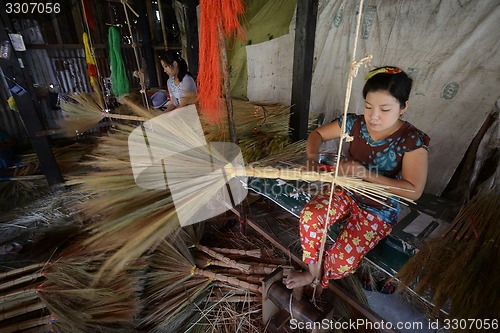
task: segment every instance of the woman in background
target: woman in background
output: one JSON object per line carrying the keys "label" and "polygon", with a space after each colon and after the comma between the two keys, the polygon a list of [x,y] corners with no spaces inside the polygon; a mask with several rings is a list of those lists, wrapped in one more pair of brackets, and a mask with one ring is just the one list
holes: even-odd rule
{"label": "woman in background", "polygon": [[167,83],[167,87],[170,97],[170,102],[165,110],[166,112],[194,103],[196,99],[196,91],[197,93],[196,83],[192,76],[188,71],[187,64],[185,60],[176,52],[169,50],[160,56],[160,61],[165,73],[169,76]]}

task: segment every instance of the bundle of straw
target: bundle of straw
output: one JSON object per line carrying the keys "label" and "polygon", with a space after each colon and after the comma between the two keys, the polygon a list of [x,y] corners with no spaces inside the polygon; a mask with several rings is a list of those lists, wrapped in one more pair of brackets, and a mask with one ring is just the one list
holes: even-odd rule
{"label": "bundle of straw", "polygon": [[[270,104],[255,102],[249,102],[241,100],[233,99],[233,107],[235,126],[235,130],[239,137],[250,137],[254,134],[260,132],[278,132],[284,135],[288,135],[288,124],[290,112],[290,107],[286,105],[276,104]],[[210,122],[202,112],[200,117],[208,141],[226,141],[229,135],[229,131],[228,126],[221,126]]]}
{"label": "bundle of straw", "polygon": [[101,96],[97,93],[76,93],[68,95],[67,100],[63,100],[60,105],[61,109],[65,111],[65,118],[58,121],[59,126],[64,130],[66,136],[72,137],[80,134],[96,126],[101,120],[110,118],[115,119],[119,119],[131,121],[147,121],[154,113],[153,111],[140,115],[133,115],[117,113],[110,113],[105,107],[102,101]]}
{"label": "bundle of straw", "polygon": [[138,299],[139,286],[137,273],[131,270],[114,275],[108,282],[102,282],[94,283],[94,275],[106,256],[95,253],[91,256],[89,251],[82,256],[75,252],[66,252],[64,257],[51,264],[44,274],[45,280],[37,290],[38,295],[54,317],[52,328],[54,332],[97,332],[102,331],[125,332],[132,332],[135,325],[134,321],[140,310],[140,303]]}
{"label": "bundle of straw", "polygon": [[107,144],[101,145],[89,163],[95,167],[94,171],[78,177],[69,177],[68,185],[78,185],[81,190],[92,195],[92,199],[85,201],[80,205],[79,210],[91,223],[86,227],[90,234],[83,242],[85,247],[89,247],[97,251],[108,252],[112,253],[106,261],[100,268],[99,276],[111,267],[113,271],[102,278],[111,278],[113,274],[120,271],[130,262],[138,258],[145,252],[154,248],[170,233],[178,229],[179,225],[172,199],[168,190],[148,190],[138,187],[135,183],[130,166],[126,141],[120,140],[120,136],[127,133],[119,131],[105,139]]}
{"label": "bundle of straw", "polygon": [[40,282],[44,279],[41,271],[46,264],[44,263],[38,263],[12,270],[0,274],[0,331],[5,333],[16,332],[21,330],[35,327],[46,326],[50,320],[40,320],[40,318],[47,314],[45,305],[40,299],[37,294],[36,289]]}
{"label": "bundle of straw", "polygon": [[[289,128],[290,106],[286,105],[257,102],[248,102],[240,100],[233,100],[235,131],[237,135],[237,142],[244,158],[247,163],[254,162],[261,159],[278,154],[290,143],[289,134]],[[219,125],[215,125],[208,120],[201,113],[201,120],[207,141],[228,141],[229,135],[228,124]],[[311,118],[310,126],[315,119]]]}
{"label": "bundle of straw", "polygon": [[72,94],[70,97],[72,101],[61,101],[60,105],[61,109],[65,111],[66,118],[62,119],[58,121],[59,126],[64,129],[67,136],[75,136],[84,132],[94,127],[97,123],[103,119],[104,106],[102,102],[101,97],[98,93],[82,93],[80,94]]}
{"label": "bundle of straw", "polygon": [[430,291],[432,300],[435,304],[433,314],[437,315],[442,307],[450,303],[449,314],[451,318],[461,319],[476,318],[497,318],[500,305],[500,293],[498,289],[500,282],[500,273],[497,268],[500,267],[500,233],[497,225],[500,220],[500,195],[492,192],[478,194],[464,205],[448,229],[441,237],[427,241],[422,246],[417,254],[408,261],[395,276],[401,281],[400,290],[415,283],[415,291],[420,294]]}
{"label": "bundle of straw", "polygon": [[[45,177],[42,172],[38,158],[34,152],[31,152],[20,155],[20,159],[21,165],[15,168],[12,175],[5,177],[0,177],[0,211],[8,211],[15,208],[25,206],[33,202],[50,194],[50,190]],[[95,148],[95,144],[78,142],[66,146],[53,148],[53,152],[60,170],[62,174],[82,172],[80,163],[83,156],[89,153]]]}
{"label": "bundle of straw", "polygon": [[22,176],[19,178],[15,176],[0,181],[0,211],[6,212],[18,207],[23,207],[36,200],[50,194],[50,191],[45,178],[30,179]]}
{"label": "bundle of straw", "polygon": [[[146,327],[153,327],[153,332],[160,331],[165,327],[175,331],[172,325],[186,325],[188,320],[192,320],[193,312],[204,303],[209,295],[209,288],[212,281],[218,281],[248,290],[247,292],[260,293],[260,286],[246,281],[243,277],[238,278],[231,274],[222,274],[216,271],[208,269],[206,256],[200,262],[200,257],[196,260],[182,238],[174,236],[162,243],[151,257],[150,271],[147,275],[146,287],[148,298],[148,313],[145,317],[143,324]],[[220,262],[233,267],[238,267],[238,263],[231,261],[228,265],[228,259]],[[216,255],[219,259],[224,256]],[[241,273],[240,269],[234,270]],[[196,262],[201,263],[198,267]]]}

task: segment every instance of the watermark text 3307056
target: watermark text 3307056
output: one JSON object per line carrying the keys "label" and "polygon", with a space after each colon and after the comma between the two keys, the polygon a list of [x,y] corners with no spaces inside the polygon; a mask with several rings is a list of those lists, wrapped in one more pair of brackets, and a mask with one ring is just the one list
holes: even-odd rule
{"label": "watermark text 3307056", "polygon": [[56,14],[60,13],[61,9],[60,3],[56,2],[5,2],[5,10],[7,14],[52,14],[52,13]]}

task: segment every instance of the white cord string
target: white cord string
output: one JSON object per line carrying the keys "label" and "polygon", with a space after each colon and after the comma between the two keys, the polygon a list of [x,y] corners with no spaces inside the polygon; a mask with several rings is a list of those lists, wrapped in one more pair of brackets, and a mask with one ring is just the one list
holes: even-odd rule
{"label": "white cord string", "polygon": [[[333,196],[335,189],[335,185],[337,181],[343,141],[349,142],[354,139],[346,133],[346,120],[352,88],[352,84],[354,77],[358,74],[358,69],[362,64],[367,65],[371,60],[372,56],[368,55],[359,61],[355,61],[359,36],[364,0],[360,0],[359,11],[357,19],[354,44],[348,79],[346,87],[346,91],[344,105],[344,111],[341,134],[340,139],[336,163],[335,174],[330,186],[330,194],[326,217],[324,224],[319,257],[317,265],[318,264],[320,275],[325,274],[322,271],[323,258],[327,236],[328,229],[330,218],[330,213]],[[314,286],[314,290],[311,301],[315,304],[316,286]]]}

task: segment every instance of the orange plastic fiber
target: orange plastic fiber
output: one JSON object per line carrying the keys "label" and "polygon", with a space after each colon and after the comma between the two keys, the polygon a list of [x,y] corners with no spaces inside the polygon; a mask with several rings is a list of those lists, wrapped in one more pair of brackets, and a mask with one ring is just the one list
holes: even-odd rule
{"label": "orange plastic fiber", "polygon": [[201,108],[210,122],[221,123],[222,116],[220,113],[221,108],[222,84],[223,74],[221,70],[219,43],[219,31],[226,37],[232,34],[236,37],[243,38],[244,34],[243,30],[239,22],[238,16],[244,12],[244,6],[242,0],[200,0],[200,28],[199,69],[197,81],[198,87],[198,98]]}

